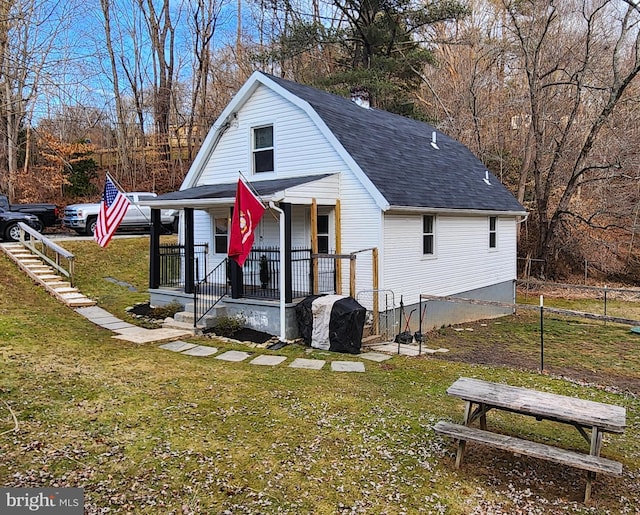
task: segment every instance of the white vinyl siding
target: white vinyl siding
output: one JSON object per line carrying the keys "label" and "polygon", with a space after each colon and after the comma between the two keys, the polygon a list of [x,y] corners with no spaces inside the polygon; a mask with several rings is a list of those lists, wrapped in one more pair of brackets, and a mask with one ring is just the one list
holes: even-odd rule
{"label": "white vinyl siding", "polygon": [[[205,166],[197,185],[234,182],[238,179],[238,171],[260,180],[345,171],[345,165],[342,159],[320,130],[304,111],[264,86],[260,86],[241,108],[235,121],[222,135],[213,154]],[[253,177],[252,128],[273,125],[274,155],[276,172],[262,172]]]}
{"label": "white vinyl siding", "polygon": [[422,215],[385,215],[384,230],[385,259],[383,273],[383,286],[403,295],[405,304],[417,302],[420,293],[436,295],[450,295],[516,279],[516,223],[514,217],[497,217],[497,249],[488,250],[487,237],[487,216],[458,216],[437,214],[437,259],[423,260]]}

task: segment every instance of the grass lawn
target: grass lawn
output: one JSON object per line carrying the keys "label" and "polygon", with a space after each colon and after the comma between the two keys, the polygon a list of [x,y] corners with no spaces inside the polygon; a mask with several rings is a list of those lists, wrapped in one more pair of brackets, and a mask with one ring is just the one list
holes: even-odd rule
{"label": "grass lawn", "polygon": [[[163,350],[156,345],[134,345],[111,339],[112,333],[95,326],[34,286],[4,255],[0,257],[0,486],[84,487],[86,513],[148,514],[399,513],[640,513],[640,401],[635,386],[640,378],[640,336],[629,335],[628,327],[558,318],[547,320],[548,375],[535,372],[539,351],[538,323],[535,312],[467,326],[473,332],[446,328],[429,335],[428,345],[452,349],[448,355],[418,358],[395,356],[383,363],[365,362],[366,373],[335,373],[327,365],[319,372],[286,367],[294,356],[329,360],[358,360],[358,356],[344,356],[290,345],[275,352],[204,338],[188,339],[197,343],[258,353],[286,355],[290,360],[278,366],[268,367],[186,356]],[[626,406],[627,432],[605,438],[602,455],[623,462],[623,478],[598,476],[589,505],[582,504],[585,473],[468,444],[465,466],[455,471],[453,441],[435,435],[432,427],[439,419],[462,421],[463,403],[446,395],[446,388],[460,376],[471,376]],[[147,238],[115,239],[106,250],[86,240],[61,243],[75,254],[79,289],[117,316],[125,319],[124,307],[147,299]],[[586,444],[573,428],[492,412],[488,422],[503,430],[584,450]]]}

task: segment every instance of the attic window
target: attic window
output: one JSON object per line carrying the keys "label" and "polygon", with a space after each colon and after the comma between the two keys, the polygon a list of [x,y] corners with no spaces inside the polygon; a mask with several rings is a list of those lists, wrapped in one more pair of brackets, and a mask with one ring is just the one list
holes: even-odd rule
{"label": "attic window", "polygon": [[269,125],[270,126],[257,127],[253,129],[253,161],[254,173],[269,172],[274,171],[274,156],[273,133],[273,126]]}

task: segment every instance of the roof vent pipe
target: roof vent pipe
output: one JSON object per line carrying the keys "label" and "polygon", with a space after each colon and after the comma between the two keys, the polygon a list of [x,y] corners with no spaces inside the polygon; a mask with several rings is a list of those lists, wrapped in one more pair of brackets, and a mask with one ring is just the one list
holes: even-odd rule
{"label": "roof vent pipe", "polygon": [[370,95],[369,91],[366,87],[360,86],[355,86],[351,91],[351,99],[353,102],[361,107],[368,109],[370,108]]}
{"label": "roof vent pipe", "polygon": [[431,145],[434,149],[439,150],[439,148],[436,141],[436,131],[433,131],[432,134]]}
{"label": "roof vent pipe", "polygon": [[489,178],[489,174],[488,170],[485,170],[485,178],[484,176],[483,180],[487,185],[491,185]]}

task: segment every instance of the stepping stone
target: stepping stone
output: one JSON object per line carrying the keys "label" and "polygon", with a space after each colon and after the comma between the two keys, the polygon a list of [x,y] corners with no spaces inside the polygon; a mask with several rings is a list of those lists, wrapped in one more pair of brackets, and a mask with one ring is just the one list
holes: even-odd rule
{"label": "stepping stone", "polygon": [[233,351],[228,351],[216,357],[216,359],[233,362],[238,362],[243,361],[249,357],[251,357],[249,353],[241,351],[235,351],[231,350]]}
{"label": "stepping stone", "polygon": [[333,361],[331,364],[331,370],[337,372],[365,372],[365,368],[364,363],[360,362],[350,361]]}
{"label": "stepping stone", "polygon": [[361,354],[357,357],[361,358],[366,359],[371,361],[380,362],[390,359],[392,357],[389,355],[376,352],[367,352],[362,354]]}
{"label": "stepping stone", "polygon": [[444,353],[449,352],[449,349],[445,348],[438,348],[440,349],[436,349],[434,352]]}
{"label": "stepping stone", "polygon": [[287,359],[286,356],[280,356],[268,355],[259,355],[249,363],[256,365],[261,365],[274,366],[278,365]]}
{"label": "stepping stone", "polygon": [[182,352],[196,347],[197,345],[178,340],[160,345],[159,347],[163,349],[168,350],[175,352]]}
{"label": "stepping stone", "polygon": [[97,325],[105,327],[107,326],[104,324],[113,324],[123,322],[123,320],[113,316],[109,315],[104,317],[98,316],[92,316],[88,317],[89,320]]}
{"label": "stepping stone", "polygon": [[193,348],[186,350],[181,354],[185,355],[194,356],[198,356],[202,357],[211,355],[217,353],[219,349],[215,348],[206,346],[194,346]]}
{"label": "stepping stone", "polygon": [[314,370],[320,370],[324,365],[327,362],[323,360],[308,359],[302,358],[296,358],[288,367],[294,368],[298,368]]}
{"label": "stepping stone", "polygon": [[114,331],[135,327],[133,324],[128,323],[121,320],[117,320],[113,322],[102,322],[95,324],[107,329]]}
{"label": "stepping stone", "polygon": [[89,307],[81,308],[76,310],[79,314],[89,319],[110,317],[115,318],[112,314],[102,308],[95,306]]}
{"label": "stepping stone", "polygon": [[194,334],[191,332],[174,329],[148,329],[135,326],[126,328],[121,329],[114,331],[121,334],[112,337],[112,338],[139,344],[174,340]]}

